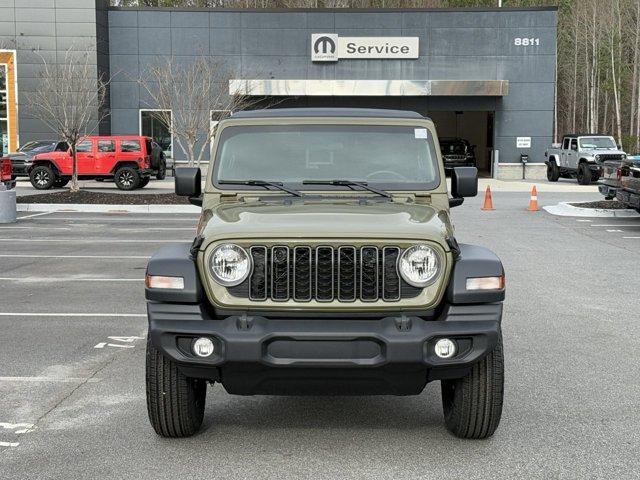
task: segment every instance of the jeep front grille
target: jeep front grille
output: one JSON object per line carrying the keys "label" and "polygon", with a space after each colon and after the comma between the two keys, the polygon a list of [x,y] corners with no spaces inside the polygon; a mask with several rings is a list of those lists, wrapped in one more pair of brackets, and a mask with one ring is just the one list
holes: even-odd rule
{"label": "jeep front grille", "polygon": [[598,157],[597,157],[600,162],[611,161],[618,161],[622,160],[622,154],[598,154]]}
{"label": "jeep front grille", "polygon": [[278,245],[270,247],[262,246],[252,246],[249,250],[253,260],[253,273],[243,284],[227,289],[231,295],[259,302],[264,300],[307,302],[313,300],[320,302],[352,302],[358,300],[365,302],[385,301],[392,302],[417,296],[422,289],[410,286],[399,277],[396,264],[402,249],[395,246],[386,246],[381,248],[374,246],[299,246],[293,247]]}

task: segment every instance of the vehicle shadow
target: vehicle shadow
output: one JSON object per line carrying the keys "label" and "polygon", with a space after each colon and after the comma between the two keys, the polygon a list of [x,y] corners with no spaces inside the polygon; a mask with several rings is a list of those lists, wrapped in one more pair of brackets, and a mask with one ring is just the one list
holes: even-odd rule
{"label": "vehicle shadow", "polygon": [[264,396],[246,397],[229,395],[217,385],[214,395],[209,395],[201,435],[216,435],[223,430],[242,428],[266,430],[296,429],[300,428],[311,429],[420,429],[443,425],[439,381],[426,386],[422,394],[415,396],[326,396],[313,397],[279,396]]}

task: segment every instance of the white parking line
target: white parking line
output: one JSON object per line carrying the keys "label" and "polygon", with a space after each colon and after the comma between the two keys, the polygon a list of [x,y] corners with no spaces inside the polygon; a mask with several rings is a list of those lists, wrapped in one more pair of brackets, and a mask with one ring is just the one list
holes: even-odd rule
{"label": "white parking line", "polygon": [[624,236],[621,238],[626,239],[640,239],[640,236]]}
{"label": "white parking line", "polygon": [[0,447],[15,447],[19,446],[19,442],[4,442],[0,441]]}
{"label": "white parking line", "polygon": [[0,258],[38,258],[61,259],[104,259],[108,260],[119,259],[149,259],[149,256],[124,256],[92,255],[43,255],[21,254],[0,254]]}
{"label": "white parking line", "polygon": [[100,318],[146,318],[148,314],[120,313],[62,313],[42,312],[44,313],[36,312],[0,312],[0,317],[66,317],[89,318],[95,317]]}
{"label": "white parking line", "polygon": [[[137,228],[111,228],[110,231],[125,232],[136,232],[165,231],[195,231],[195,225],[192,227],[159,227]],[[66,231],[70,231],[74,229],[71,227],[85,227],[85,226],[93,228],[96,225],[71,225],[68,227],[57,227],[21,226],[0,226],[0,230],[8,230],[12,229],[27,230],[42,230],[46,231],[50,230],[55,231],[61,230]]]}
{"label": "white parking line", "polygon": [[619,229],[607,229],[605,230],[609,233],[616,233],[623,232],[623,230]]}
{"label": "white parking line", "polygon": [[[85,221],[89,221],[93,220],[98,221],[134,221],[138,222],[142,221],[147,222],[159,222],[188,221],[193,223],[197,223],[199,217],[175,218],[161,218],[155,217],[151,218],[147,217],[139,217],[128,215],[122,215],[118,216],[112,215],[101,217],[53,217],[44,220]],[[43,215],[57,212],[45,212],[37,215]],[[24,218],[30,218],[33,216],[29,215],[30,216],[19,217],[19,219]],[[42,218],[34,218],[39,220]]]}
{"label": "white parking line", "polygon": [[55,212],[42,212],[40,213],[39,213],[28,215],[17,217],[17,220],[21,220],[24,219],[37,217],[47,215],[54,213]]}
{"label": "white parking line", "polygon": [[14,281],[18,283],[29,283],[74,282],[143,282],[144,278],[95,278],[73,277],[44,277],[27,276],[23,277],[0,277],[0,281]]}

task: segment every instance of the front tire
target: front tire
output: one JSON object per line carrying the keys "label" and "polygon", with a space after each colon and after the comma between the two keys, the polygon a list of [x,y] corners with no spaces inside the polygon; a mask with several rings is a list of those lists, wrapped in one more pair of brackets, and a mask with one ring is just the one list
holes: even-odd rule
{"label": "front tire", "polygon": [[39,165],[32,169],[29,176],[32,186],[38,190],[46,190],[50,189],[54,185],[55,179],[55,175],[53,171],[49,166],[45,165]]}
{"label": "front tire", "polygon": [[199,430],[203,421],[207,386],[205,381],[184,376],[174,363],[164,357],[148,339],[146,358],[146,388],[147,406],[150,422],[157,434],[164,437],[178,438],[191,436]]}
{"label": "front tire", "polygon": [[591,171],[587,163],[581,163],[578,167],[577,176],[577,180],[580,185],[589,185],[592,180],[592,176]]}
{"label": "front tire", "polygon": [[554,162],[556,161],[550,161],[547,167],[547,178],[549,182],[557,182],[560,177],[560,171],[558,165]]}
{"label": "front tire", "polygon": [[502,338],[501,334],[495,349],[480,361],[473,365],[472,370],[467,376],[459,379],[441,381],[442,401],[446,428],[457,437],[471,439],[482,439],[490,437],[498,427],[501,417],[503,402],[504,372]]}
{"label": "front tire", "polygon": [[139,172],[135,168],[129,167],[122,167],[117,170],[115,174],[114,179],[116,185],[120,190],[127,191],[133,190],[139,187],[140,180],[140,176]]}

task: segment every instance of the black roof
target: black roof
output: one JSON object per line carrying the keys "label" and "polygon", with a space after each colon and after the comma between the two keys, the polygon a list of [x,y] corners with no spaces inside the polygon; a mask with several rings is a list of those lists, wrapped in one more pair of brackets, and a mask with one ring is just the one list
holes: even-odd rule
{"label": "black roof", "polygon": [[578,134],[570,134],[564,135],[564,138],[575,138],[589,136],[601,136],[612,137],[612,135],[608,134],[588,133],[580,133]]}
{"label": "black roof", "polygon": [[380,109],[352,108],[276,108],[272,109],[249,110],[234,112],[232,118],[271,118],[294,117],[361,117],[421,119],[426,118],[416,112],[402,110]]}

